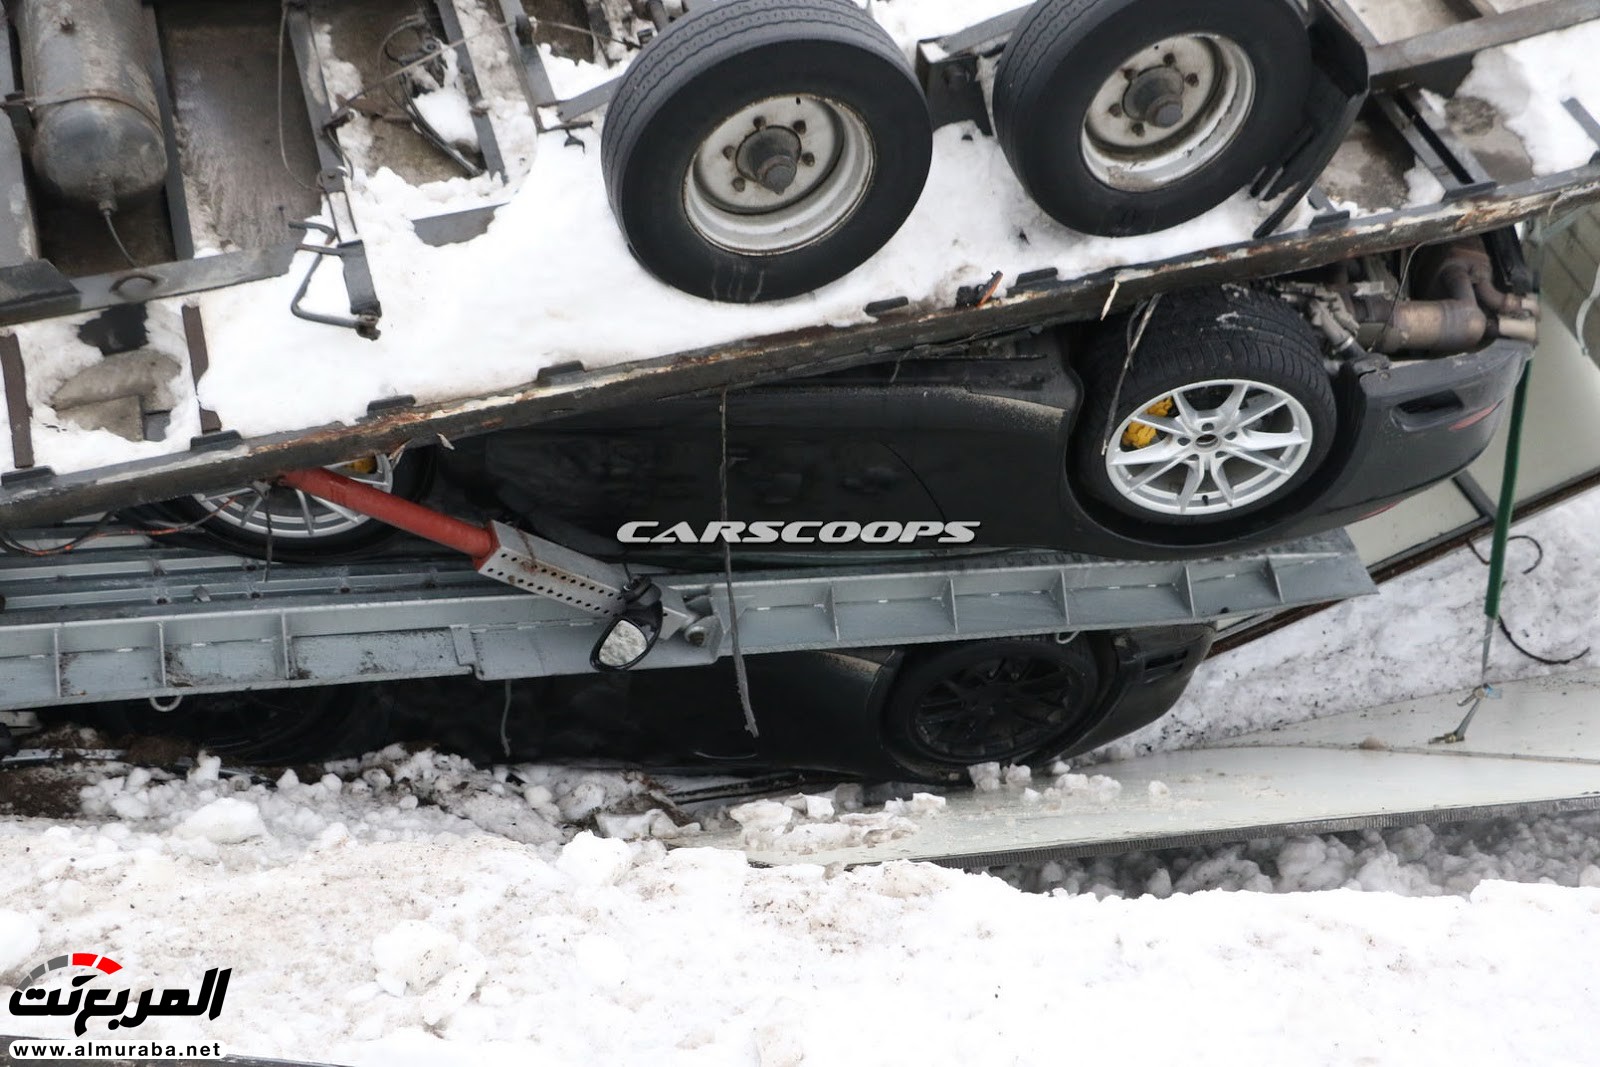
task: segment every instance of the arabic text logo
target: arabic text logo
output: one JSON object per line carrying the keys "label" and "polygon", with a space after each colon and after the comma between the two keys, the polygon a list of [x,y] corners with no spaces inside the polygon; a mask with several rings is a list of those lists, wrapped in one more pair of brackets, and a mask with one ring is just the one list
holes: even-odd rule
{"label": "arabic text logo", "polygon": [[[89,1018],[106,1017],[106,1029],[133,1028],[153,1016],[207,1016],[214,1021],[220,1014],[232,968],[206,970],[197,996],[183,988],[141,991],[131,1011],[127,1011],[133,992],[88,985],[98,979],[123,969],[114,959],[94,953],[77,952],[55,957],[33,969],[9,998],[9,1009],[14,1016],[75,1016],[74,1033],[83,1037]],[[52,972],[69,968],[87,968],[90,973],[72,976],[66,990],[34,984]]]}

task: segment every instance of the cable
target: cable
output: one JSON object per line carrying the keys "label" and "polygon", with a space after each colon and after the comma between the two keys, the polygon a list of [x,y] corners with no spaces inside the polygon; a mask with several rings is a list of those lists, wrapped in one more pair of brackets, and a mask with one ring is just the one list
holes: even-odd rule
{"label": "cable", "polygon": [[[1592,646],[1585,646],[1581,651],[1564,658],[1548,657],[1532,651],[1522,645],[1511,632],[1503,613],[1496,616],[1497,629],[1515,649],[1525,657],[1545,665],[1554,666],[1568,665],[1582,659],[1590,653]],[[1544,550],[1537,538],[1527,534],[1511,535],[1508,541],[1526,541],[1535,548],[1536,559],[1519,573],[1525,575],[1532,573],[1544,560]],[[1481,564],[1489,565],[1490,559],[1482,555],[1475,544],[1469,540],[1466,545]]]}
{"label": "cable", "polygon": [[[724,531],[722,544],[725,584],[728,598],[729,626],[736,681],[747,732],[753,737],[760,736],[751,700],[748,679],[741,646],[739,630],[739,615],[734,595],[730,540]],[[721,389],[719,410],[720,416],[721,460],[719,470],[720,519],[724,524],[729,521],[727,399],[728,389],[726,385]]]}
{"label": "cable", "polygon": [[126,246],[121,238],[114,221],[114,208],[109,204],[103,204],[100,209],[110,235],[117,248],[130,267],[138,268],[138,264]]}
{"label": "cable", "polygon": [[1106,455],[1117,426],[1115,417],[1126,376],[1129,372],[1134,354],[1138,348],[1150,320],[1163,294],[1157,293],[1146,301],[1143,306],[1131,314],[1125,325],[1125,341],[1126,355],[1110,399],[1110,412],[1112,419],[1108,423],[1107,435],[1103,441],[1100,452],[1102,456]]}
{"label": "cable", "polygon": [[317,185],[307,182],[295,173],[288,160],[285,133],[285,119],[283,101],[285,86],[285,41],[288,35],[288,23],[290,4],[289,0],[284,0],[281,6],[280,26],[277,42],[277,87],[276,94],[277,116],[277,135],[280,159],[286,173],[301,187],[321,194],[322,190]]}

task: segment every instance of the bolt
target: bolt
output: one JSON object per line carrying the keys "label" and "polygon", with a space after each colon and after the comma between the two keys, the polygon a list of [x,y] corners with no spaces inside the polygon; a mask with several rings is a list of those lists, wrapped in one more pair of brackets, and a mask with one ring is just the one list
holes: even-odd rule
{"label": "bolt", "polygon": [[733,159],[736,153],[736,148],[731,145],[723,147],[722,156],[727,159]]}
{"label": "bolt", "polygon": [[761,116],[755,116],[752,121],[754,128],[759,130],[765,127],[767,123],[765,118]]}
{"label": "bolt", "polygon": [[1113,117],[1120,117],[1124,114],[1123,109],[1120,104],[1114,103],[1108,108],[1109,114]]}
{"label": "bolt", "polygon": [[690,629],[685,632],[685,639],[692,647],[703,647],[707,641],[707,634],[705,630],[699,629]]}
{"label": "bolt", "polygon": [[1126,80],[1131,81],[1136,77],[1137,72],[1134,68],[1128,67],[1122,69],[1122,73]]}
{"label": "bolt", "polygon": [[791,124],[791,128],[797,135],[804,135],[807,131],[807,126],[804,120],[796,120]]}
{"label": "bolt", "polygon": [[1167,66],[1174,66],[1176,62],[1176,58],[1174,54],[1169,52],[1164,55],[1162,59],[1163,64]]}
{"label": "bolt", "polygon": [[1193,87],[1198,85],[1200,81],[1198,74],[1192,73],[1184,75],[1184,80],[1186,85]]}
{"label": "bolt", "polygon": [[806,152],[801,155],[800,160],[801,164],[807,166],[815,166],[815,157],[813,153],[809,152]]}
{"label": "bolt", "polygon": [[1131,127],[1131,133],[1135,136],[1142,137],[1145,133],[1145,128],[1143,123],[1139,122],[1134,122]]}
{"label": "bolt", "polygon": [[732,183],[733,187],[736,192],[744,192],[747,184],[744,178],[740,177],[735,177]]}

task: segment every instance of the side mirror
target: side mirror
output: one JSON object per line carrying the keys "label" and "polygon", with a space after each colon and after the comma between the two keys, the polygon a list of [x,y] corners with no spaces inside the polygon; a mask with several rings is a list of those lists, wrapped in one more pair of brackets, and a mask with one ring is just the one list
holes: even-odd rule
{"label": "side mirror", "polygon": [[653,649],[663,629],[664,613],[660,589],[648,578],[634,578],[622,591],[624,603],[623,612],[610,622],[595,645],[590,658],[591,666],[598,671],[622,671],[634,667]]}

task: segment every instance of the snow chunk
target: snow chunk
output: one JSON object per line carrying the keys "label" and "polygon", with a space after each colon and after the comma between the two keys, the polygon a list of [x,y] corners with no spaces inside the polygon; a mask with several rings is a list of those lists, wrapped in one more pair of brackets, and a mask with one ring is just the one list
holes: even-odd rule
{"label": "snow chunk", "polygon": [[179,836],[202,839],[217,844],[236,844],[267,835],[259,807],[253,802],[237,798],[221,798],[208,804],[189,815],[175,831]]}
{"label": "snow chunk", "polygon": [[767,800],[759,800],[735,806],[729,809],[728,815],[747,832],[780,831],[790,824],[795,813],[793,808],[784,803]]}
{"label": "snow chunk", "polygon": [[993,792],[999,790],[1001,782],[1001,769],[998,762],[985,762],[968,767],[968,774],[978,792]]}
{"label": "snow chunk", "polygon": [[377,982],[387,993],[397,996],[429,989],[450,971],[456,962],[460,946],[458,939],[446,932],[426,922],[409,919],[373,939],[372,947]]}
{"label": "snow chunk", "polygon": [[925,792],[915,792],[910,799],[892,799],[884,803],[884,811],[893,815],[912,816],[930,815],[943,810],[947,803],[945,797]]}
{"label": "snow chunk", "polygon": [[40,937],[36,924],[27,915],[8,909],[0,909],[0,973],[4,973],[31,959],[39,945]]}
{"label": "snow chunk", "polygon": [[586,831],[579,834],[564,847],[556,863],[558,869],[580,885],[594,887],[614,884],[631,865],[632,854],[628,845],[622,841],[598,837]]}

